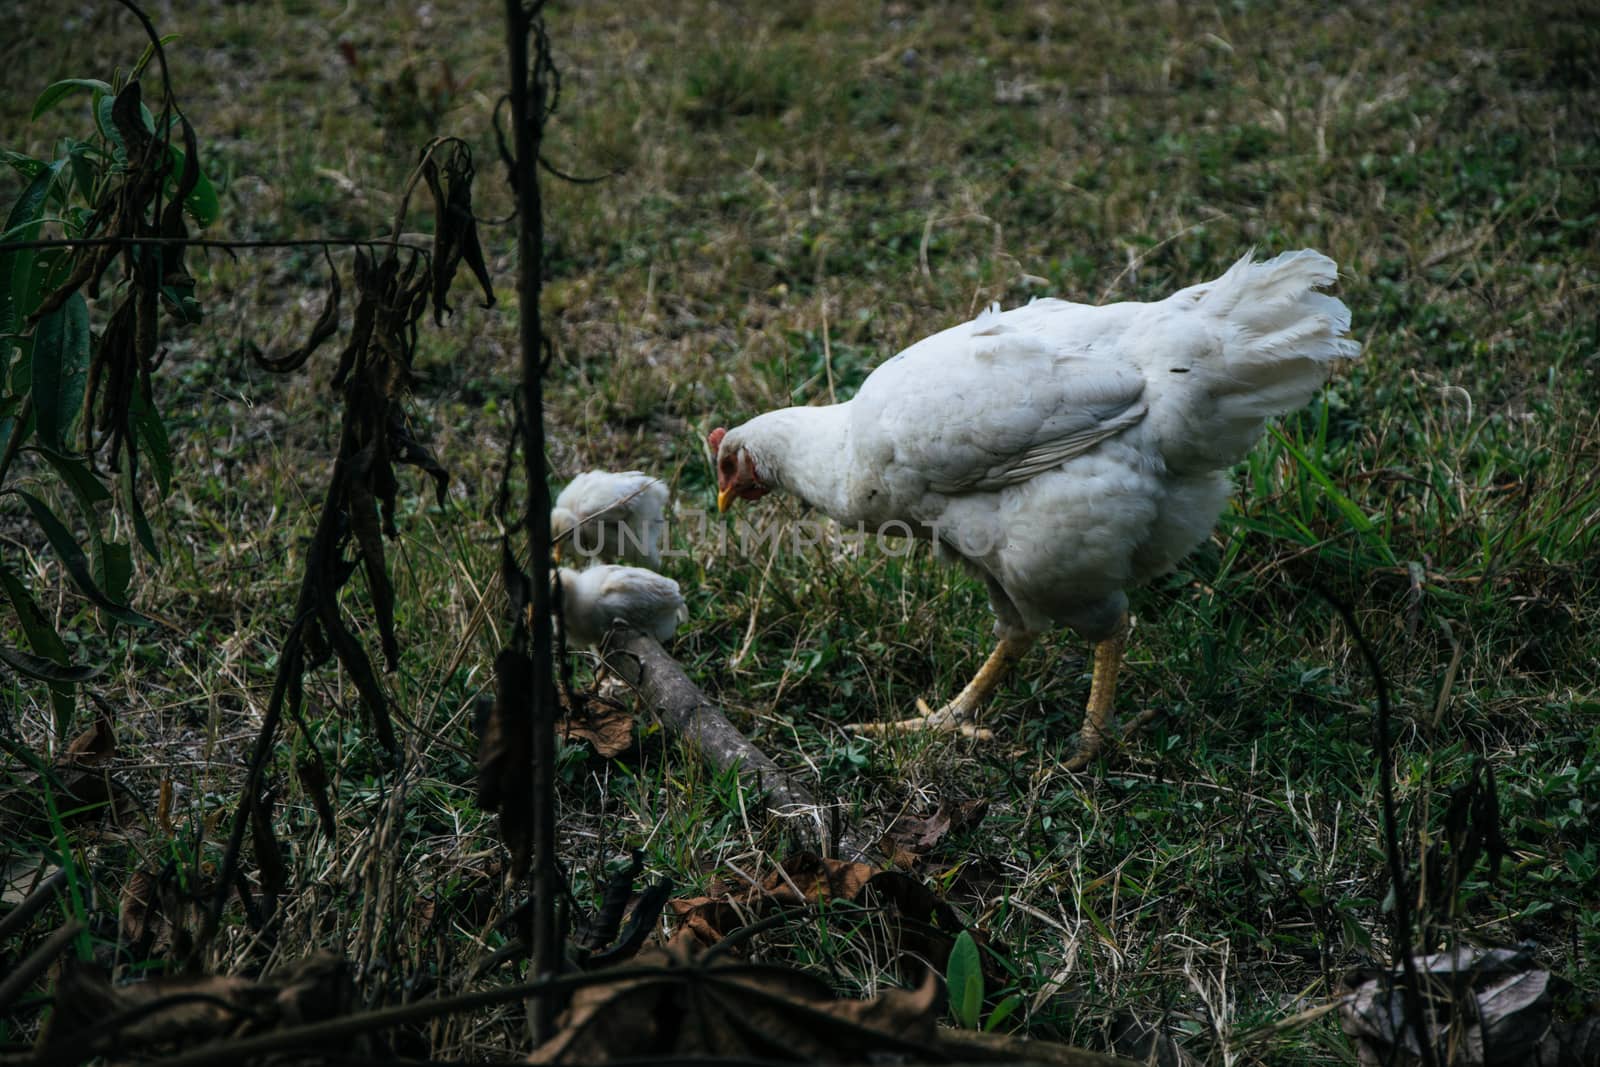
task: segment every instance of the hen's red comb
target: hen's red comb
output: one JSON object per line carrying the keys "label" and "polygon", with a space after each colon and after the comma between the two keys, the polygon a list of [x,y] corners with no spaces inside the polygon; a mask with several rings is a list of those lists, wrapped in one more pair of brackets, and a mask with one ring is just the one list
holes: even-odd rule
{"label": "hen's red comb", "polygon": [[719,454],[721,443],[727,432],[726,428],[719,427],[712,430],[707,437],[707,442],[714,457]]}

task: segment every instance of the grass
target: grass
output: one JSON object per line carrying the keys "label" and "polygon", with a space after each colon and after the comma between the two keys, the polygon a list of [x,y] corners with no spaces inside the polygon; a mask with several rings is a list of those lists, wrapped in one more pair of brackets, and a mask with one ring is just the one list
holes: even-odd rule
{"label": "grass", "polygon": [[[1027,1031],[1101,1047],[1121,1010],[1164,1023],[1205,1063],[1351,1063],[1333,1015],[1275,1026],[1332,997],[1341,973],[1390,949],[1369,676],[1318,586],[1355,605],[1394,690],[1400,815],[1410,863],[1441,834],[1449,795],[1481,761],[1495,769],[1509,857],[1494,882],[1475,872],[1456,901],[1451,936],[1480,943],[1535,938],[1578,1004],[1600,997],[1600,644],[1599,327],[1592,308],[1600,272],[1600,34],[1578,5],[1425,5],[1382,11],[1309,5],[856,5],[823,1],[749,8],[577,6],[550,19],[565,80],[549,155],[564,171],[612,178],[548,188],[551,465],[562,478],[589,467],[646,468],[670,480],[681,506],[711,510],[704,432],[781,404],[846,396],[888,354],[992,301],[1145,299],[1219,272],[1245,249],[1321,248],[1337,259],[1365,357],[1255,449],[1215,538],[1141,595],[1120,708],[1161,710],[1153,729],[1086,775],[1062,772],[1087,689],[1086,648],[1063,632],[1027,658],[988,717],[999,742],[860,741],[841,729],[957,690],[987,649],[989,619],[980,590],[919,552],[900,559],[830,543],[799,555],[714,556],[710,531],[679,522],[667,571],[684,585],[692,613],[675,653],[764,748],[857,820],[987,795],[987,818],[941,846],[922,873],[1005,949]],[[294,345],[316,316],[317,257],[278,253],[194,263],[208,324],[173,337],[161,384],[179,453],[159,566],[141,560],[139,605],[177,624],[151,635],[102,634],[72,596],[53,601],[62,629],[113,664],[99,690],[120,709],[118,773],[147,805],[169,783],[173,809],[116,836],[79,831],[98,888],[76,907],[107,916],[133,869],[216,858],[241,759],[256,731],[333,442],[326,362],[281,379],[254,368],[240,344]],[[287,741],[274,769],[291,875],[280,947],[269,954],[230,924],[212,963],[257,968],[313,944],[388,963],[361,987],[372,1002],[394,997],[407,974],[455,982],[510,902],[492,824],[473,802],[471,714],[499,635],[463,631],[495,565],[491,504],[516,362],[510,233],[487,230],[502,307],[482,311],[464,290],[447,330],[424,332],[415,417],[456,479],[446,511],[416,481],[394,557],[406,658],[387,682],[414,728],[403,772],[385,772],[338,676],[324,671],[310,732],[336,765],[340,839],[324,839],[292,767],[307,739]],[[504,65],[498,11],[423,5],[361,21],[319,4],[163,15],[179,90],[224,197],[223,229],[240,237],[374,232],[428,122],[477,146],[482,216],[505,216],[489,120]],[[561,829],[577,894],[591,901],[631,847],[688,893],[784,854],[786,840],[644,719],[637,752],[613,763],[563,751]],[[7,147],[42,150],[79,115],[25,122],[35,92],[60,76],[99,76],[139,54],[137,30],[108,4],[64,32],[44,9],[1,55]],[[891,981],[887,961],[834,931],[801,928],[759,941],[764,956],[814,965],[847,990]],[[36,746],[48,736],[49,698],[6,679],[6,730]],[[519,1040],[511,1014],[499,1024],[435,1033],[436,1056],[486,1054]],[[7,505],[0,537],[38,587],[53,580],[49,556],[20,536]],[[29,1037],[35,1016],[20,1014],[6,1039]]]}

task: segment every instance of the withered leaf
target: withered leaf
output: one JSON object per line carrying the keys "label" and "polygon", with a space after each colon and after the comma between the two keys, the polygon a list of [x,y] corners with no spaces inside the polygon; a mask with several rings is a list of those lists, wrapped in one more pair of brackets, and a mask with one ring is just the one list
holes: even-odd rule
{"label": "withered leaf", "polygon": [[919,816],[906,813],[896,819],[884,836],[881,846],[894,865],[909,870],[918,866],[927,853],[935,849],[951,834],[972,828],[980,822],[988,808],[988,800],[980,798],[958,801],[943,801],[931,815]]}
{"label": "withered leaf", "polygon": [[174,834],[177,828],[172,820],[172,810],[174,795],[174,787],[172,779],[164,775],[159,782],[158,791],[157,814],[157,825],[165,834]]}
{"label": "withered leaf", "polygon": [[336,819],[329,795],[329,788],[325,769],[319,754],[313,753],[297,760],[296,769],[297,777],[310,799],[317,814],[322,831],[330,840],[336,837]]}
{"label": "withered leaf", "polygon": [[446,505],[449,474],[439,463],[430,450],[417,441],[412,434],[400,408],[396,406],[391,412],[389,438],[395,461],[417,467],[434,479],[436,503],[441,507]]}
{"label": "withered leaf", "polygon": [[[893,937],[893,949],[927,961],[942,972],[948,960],[955,936],[964,928],[954,910],[920,881],[901,872],[876,870],[866,864],[846,862],[802,852],[788,857],[756,887],[717,887],[711,895],[671,901],[668,906],[680,923],[672,941],[709,947],[776,909],[833,900],[880,908],[885,921],[873,924],[874,935],[886,933]],[[981,946],[989,943],[985,933],[970,931]],[[985,966],[992,966],[994,961],[985,953]]]}
{"label": "withered leaf", "polygon": [[363,477],[370,473],[373,462],[372,446],[358,453],[348,488],[348,513],[351,529],[355,537],[366,576],[369,592],[378,624],[381,646],[389,669],[394,670],[398,663],[399,651],[394,624],[394,591],[386,569],[386,556],[376,503],[370,483]]}
{"label": "withered leaf", "polygon": [[1510,1067],[1530,1062],[1551,1031],[1554,976],[1536,965],[1529,945],[1508,949],[1481,949],[1469,947],[1414,958],[1414,965],[1431,995],[1424,998],[1426,1019],[1410,1019],[1399,968],[1362,981],[1340,1008],[1340,1027],[1355,1041],[1358,1062],[1364,1065],[1420,1062],[1419,1029],[1432,1041],[1448,1040],[1457,1053],[1452,1061],[1467,1067]]}
{"label": "withered leaf", "polygon": [[69,742],[62,756],[61,764],[80,767],[89,767],[103,765],[115,754],[116,744],[114,727],[109,715],[102,709],[97,715],[95,722]]}
{"label": "withered leaf", "polygon": [[95,1040],[107,1034],[96,1028],[107,1019],[142,1008],[154,1009],[134,1016],[116,1029],[117,1046],[122,1053],[176,1041],[193,1042],[247,1034],[323,1020],[347,1011],[354,998],[348,963],[327,953],[317,953],[258,981],[242,977],[197,975],[154,976],[137,982],[114,984],[101,968],[72,961],[63,968],[56,990],[55,1011],[43,1047],[60,1059],[85,1059]]}
{"label": "withered leaf", "polygon": [[461,261],[465,259],[480,285],[485,296],[484,307],[494,307],[495,300],[472,209],[471,190],[475,173],[470,150],[463,142],[455,141],[450,144],[442,163],[437,159],[442,146],[429,148],[423,167],[425,177],[434,200],[435,230],[432,260],[432,299],[436,324],[442,325],[445,312],[449,311],[448,291]]}
{"label": "withered leaf", "polygon": [[261,890],[269,898],[275,897],[287,883],[287,872],[284,864],[281,847],[276,838],[272,825],[273,793],[269,789],[250,805],[250,824],[254,851],[259,871]]}
{"label": "withered leaf", "polygon": [[1539,1064],[1549,1064],[1553,1067],[1600,1067],[1600,1015],[1594,1015],[1574,1023],[1557,1023],[1541,1042],[1535,1062]]}
{"label": "withered leaf", "polygon": [[837,1000],[820,980],[796,970],[754,965],[707,966],[698,962],[698,948],[685,945],[643,954],[638,960],[643,965],[675,967],[679,973],[663,977],[626,978],[581,989],[574,997],[556,1035],[532,1054],[531,1063],[606,1063],[645,1057],[698,1056],[757,1058],[791,1062],[857,1062],[892,1058],[930,1061],[940,1057],[935,1046],[936,1026],[942,1003],[939,981],[930,973],[915,991],[891,990],[867,1002]]}
{"label": "withered leaf", "polygon": [[569,714],[556,728],[566,741],[579,740],[587,741],[598,755],[609,760],[632,748],[635,722],[632,713],[619,702],[590,694],[577,702],[578,707],[569,709]]}
{"label": "withered leaf", "polygon": [[135,873],[124,887],[119,906],[119,938],[138,959],[147,958],[164,926],[158,875],[142,870]]}
{"label": "withered leaf", "polygon": [[253,983],[244,978],[221,976],[186,976],[156,977],[139,982],[115,986],[99,967],[73,962],[64,967],[56,987],[55,1012],[44,1044],[47,1049],[69,1043],[81,1033],[111,1017],[158,1000],[174,998],[179,994],[201,994],[198,998],[174,999],[172,1005],[134,1020],[119,1029],[118,1038],[124,1048],[144,1043],[198,1038],[231,1032],[240,1019],[251,1015]]}
{"label": "withered leaf", "polygon": [[77,823],[108,816],[120,824],[124,816],[131,813],[134,806],[125,786],[103,769],[85,769],[67,768],[59,775],[60,787],[55,798],[55,804],[64,822]]}
{"label": "withered leaf", "polygon": [[328,249],[324,245],[323,252],[329,271],[329,293],[306,341],[282,357],[269,357],[257,349],[252,348],[252,354],[257,364],[270,371],[278,373],[290,372],[299,369],[321,345],[337,333],[342,290],[339,273],[333,264]]}
{"label": "withered leaf", "polygon": [[479,743],[478,766],[479,805],[484,809],[499,811],[502,838],[512,855],[512,868],[515,878],[526,874],[531,858],[532,798],[527,775],[531,766],[532,718],[529,702],[533,691],[532,664],[528,657],[511,649],[502,649],[495,661],[496,696],[484,720]]}

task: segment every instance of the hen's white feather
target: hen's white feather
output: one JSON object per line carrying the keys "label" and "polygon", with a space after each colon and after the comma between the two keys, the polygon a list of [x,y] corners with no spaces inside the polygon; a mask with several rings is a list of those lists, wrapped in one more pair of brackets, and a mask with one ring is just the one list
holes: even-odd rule
{"label": "hen's white feather", "polygon": [[1345,304],[1315,291],[1338,276],[1333,260],[1308,249],[1257,263],[1247,254],[1220,277],[1155,302],[1091,306],[1044,298],[1004,313],[989,308],[975,319],[918,341],[877,368],[848,403],[768,412],[725,434],[719,452],[746,451],[763,481],[794,493],[841,522],[874,528],[896,521],[964,560],[987,583],[1002,635],[1069,625],[1092,640],[1108,635],[1126,607],[1125,591],[1166,572],[1208,534],[1231,489],[1225,471],[1244,457],[1269,418],[1304,405],[1325,380],[1334,360],[1359,355]]}
{"label": "hen's white feather", "polygon": [[593,470],[578,475],[559,493],[551,512],[552,539],[564,538],[563,554],[610,562],[625,561],[658,567],[669,491],[665,483],[640,471],[610,472]]}
{"label": "hen's white feather", "polygon": [[598,646],[613,624],[620,623],[649,634],[662,643],[671,638],[679,625],[687,619],[687,608],[676,581],[645,569],[619,565],[596,565],[581,571],[565,568],[559,570],[563,618],[569,647],[590,648]]}

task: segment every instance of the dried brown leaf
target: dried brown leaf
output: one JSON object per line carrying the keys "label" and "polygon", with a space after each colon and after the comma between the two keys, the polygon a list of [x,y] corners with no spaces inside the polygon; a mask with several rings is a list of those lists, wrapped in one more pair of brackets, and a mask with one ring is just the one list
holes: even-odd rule
{"label": "dried brown leaf", "polygon": [[512,855],[512,871],[517,878],[526,873],[531,859],[532,799],[527,776],[531,767],[532,720],[528,703],[532,692],[532,665],[527,656],[506,648],[499,653],[495,661],[496,695],[481,725],[478,761],[478,787],[480,807],[500,812],[501,837]]}
{"label": "dried brown leaf", "polygon": [[587,741],[598,755],[606,759],[614,758],[633,747],[634,717],[628,709],[619,703],[594,696],[587,696],[577,708],[569,709],[568,717],[557,727],[561,735],[566,741],[579,740]]}
{"label": "dried brown leaf", "polygon": [[164,976],[116,986],[98,967],[74,963],[63,968],[56,990],[55,1011],[46,1040],[46,1048],[71,1040],[75,1035],[109,1018],[161,999],[190,995],[129,1023],[119,1033],[123,1047],[185,1039],[191,1040],[231,1033],[241,1019],[250,1013],[254,999],[250,995],[254,983],[245,978],[221,976]]}
{"label": "dried brown leaf", "polygon": [[1340,1027],[1355,1041],[1358,1061],[1364,1065],[1420,1063],[1419,1029],[1440,1045],[1447,1043],[1455,1050],[1452,1062],[1467,1067],[1511,1067],[1528,1062],[1551,1031],[1554,986],[1560,982],[1535,963],[1530,945],[1511,949],[1466,948],[1415,958],[1427,1018],[1411,1020],[1401,984],[1406,978],[1398,971],[1371,977],[1357,985],[1340,1010]]}
{"label": "dried brown leaf", "polygon": [[354,1000],[349,964],[332,954],[318,953],[259,980],[233,976],[186,975],[158,976],[116,985],[99,967],[72,962],[63,968],[56,989],[55,1012],[43,1048],[61,1055],[111,1017],[160,1004],[146,1014],[136,1014],[116,1032],[118,1046],[125,1054],[147,1046],[233,1037],[318,1021],[347,1013]]}
{"label": "dried brown leaf", "polygon": [[[874,930],[891,935],[893,948],[912,957],[925,960],[941,973],[947,964],[954,939],[963,927],[953,909],[917,879],[897,871],[875,870],[867,865],[820,857],[811,853],[799,853],[789,857],[758,886],[716,886],[710,895],[671,901],[668,908],[679,922],[672,941],[709,947],[778,908],[817,904],[825,900],[844,901],[881,909],[885,922],[874,925]],[[990,943],[984,931],[970,931],[981,946]],[[993,966],[992,951],[984,954],[986,966]]]}
{"label": "dried brown leaf", "polygon": [[115,731],[109,716],[102,710],[92,725],[71,740],[67,746],[60,761],[62,765],[71,765],[79,767],[90,767],[104,764],[115,754],[116,746]]}
{"label": "dried brown leaf", "polygon": [[272,813],[274,802],[273,791],[269,790],[250,805],[250,824],[253,847],[259,871],[261,891],[269,897],[275,897],[287,883],[287,872],[283,859],[282,850],[276,838],[272,825]]}
{"label": "dried brown leaf", "polygon": [[642,1057],[703,1056],[758,1058],[792,1062],[857,1062],[884,1057],[929,1059],[937,1055],[934,1044],[942,999],[937,978],[930,973],[916,991],[892,990],[870,1001],[838,1001],[823,982],[800,971],[754,965],[706,966],[698,960],[698,947],[685,944],[641,955],[639,964],[676,969],[665,977],[628,977],[625,972],[614,982],[588,987],[576,993],[556,1035],[529,1058],[533,1063],[605,1063]]}
{"label": "dried brown leaf", "polygon": [[883,837],[881,847],[894,865],[909,870],[919,866],[927,854],[937,848],[951,834],[972,828],[980,822],[989,807],[986,799],[979,798],[951,802],[943,801],[934,812],[925,816],[903,814],[895,820]]}
{"label": "dried brown leaf", "polygon": [[135,873],[124,887],[119,906],[119,938],[139,959],[148,956],[162,927],[162,908],[157,874],[142,870]]}
{"label": "dried brown leaf", "polygon": [[256,349],[252,351],[255,361],[265,369],[277,373],[291,372],[301,367],[319,347],[338,332],[339,312],[342,295],[342,287],[339,275],[331,260],[328,250],[325,246],[323,252],[329,271],[329,286],[326,300],[305,342],[282,357],[270,357]]}

